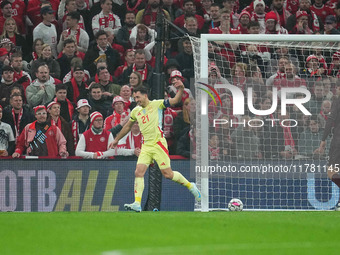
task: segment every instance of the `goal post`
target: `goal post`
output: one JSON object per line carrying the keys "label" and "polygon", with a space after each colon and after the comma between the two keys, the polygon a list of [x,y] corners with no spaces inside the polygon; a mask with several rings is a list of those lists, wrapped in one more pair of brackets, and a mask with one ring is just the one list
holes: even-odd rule
{"label": "goal post", "polygon": [[[333,57],[340,49],[340,35],[247,35],[225,34],[202,34],[200,38],[190,37],[193,49],[195,72],[194,90],[196,97],[196,160],[192,162],[197,184],[202,194],[201,203],[196,203],[195,211],[225,210],[230,199],[238,198],[243,201],[245,209],[254,210],[328,210],[334,207],[339,199],[339,189],[327,179],[326,154],[317,156],[308,154],[309,146],[315,145],[321,134],[322,129],[319,122],[318,138],[313,137],[313,144],[308,139],[308,135],[314,134],[307,124],[303,122],[305,117],[311,123],[320,114],[315,114],[319,108],[307,117],[300,111],[303,106],[310,111],[310,102],[314,97],[314,86],[326,87],[326,81],[331,80],[331,91],[336,97],[337,75],[331,76],[326,68],[333,65]],[[261,107],[262,103],[255,103],[272,96],[272,105],[276,95],[278,101],[276,109],[283,109],[281,104],[287,99],[287,110],[290,114],[289,123],[296,123],[287,126],[277,117],[279,113],[275,110],[271,115],[273,120],[265,121],[264,116],[258,117],[250,110]],[[246,74],[242,87],[236,82],[234,73],[238,63],[245,63],[248,68],[257,68],[262,75],[263,82],[259,88],[266,90],[265,94],[255,92]],[[283,72],[282,76],[273,81],[275,74],[267,70],[275,69],[272,63],[280,61],[272,58],[275,51],[281,48],[287,49],[288,62],[285,63],[285,71],[291,64],[295,71],[293,79],[289,79],[288,70]],[[323,70],[319,78],[300,73],[306,66],[306,57],[316,55],[319,67]],[[222,142],[227,137],[222,131],[224,124],[229,126],[230,139],[234,152],[230,157],[221,157],[225,148]],[[230,107],[241,107],[240,100],[244,100],[244,114],[234,114],[220,104],[217,95],[223,96],[230,101]],[[273,157],[279,143],[283,143],[284,147],[294,156],[283,156],[286,152],[281,150]],[[269,52],[250,52],[248,45],[254,45],[258,48],[267,48]],[[217,69],[217,82],[211,85],[210,71]],[[215,140],[211,137],[216,135],[217,145],[213,153],[210,144]],[[262,128],[262,138],[250,135]],[[216,170],[217,166],[224,167],[225,172]],[[280,134],[280,124],[283,130],[283,138],[279,138]],[[297,103],[309,99],[299,108]],[[211,44],[219,50],[210,51]],[[314,52],[324,57],[322,62]],[[323,101],[333,101],[324,95]],[[243,97],[236,96],[239,91],[243,92]],[[253,172],[240,171],[242,167]],[[257,154],[250,156],[254,150],[258,150]],[[210,90],[212,86],[218,94]],[[248,96],[249,91],[256,96]],[[274,127],[266,129],[271,123]],[[296,121],[291,117],[295,113]],[[296,128],[296,136],[292,132]],[[299,80],[298,86],[294,79]],[[232,93],[233,86],[237,88]],[[234,120],[234,125],[229,125]]]}

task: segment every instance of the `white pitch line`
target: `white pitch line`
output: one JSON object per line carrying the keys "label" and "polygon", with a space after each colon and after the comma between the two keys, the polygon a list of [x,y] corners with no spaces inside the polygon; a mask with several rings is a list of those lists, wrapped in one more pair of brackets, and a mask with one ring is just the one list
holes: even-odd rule
{"label": "white pitch line", "polygon": [[[194,245],[175,246],[155,247],[137,248],[129,250],[116,250],[103,252],[102,255],[125,255],[136,254],[140,255],[149,254],[174,254],[175,251],[177,255],[178,254],[200,254],[204,248],[209,247],[210,250],[215,252],[221,250],[246,250],[277,249],[281,249],[312,248],[313,246],[330,248],[331,247],[340,247],[340,244],[333,242],[324,242],[320,243],[306,242],[287,242],[283,243],[255,243],[233,244],[216,244]],[[203,250],[203,252],[208,251],[208,250]]]}

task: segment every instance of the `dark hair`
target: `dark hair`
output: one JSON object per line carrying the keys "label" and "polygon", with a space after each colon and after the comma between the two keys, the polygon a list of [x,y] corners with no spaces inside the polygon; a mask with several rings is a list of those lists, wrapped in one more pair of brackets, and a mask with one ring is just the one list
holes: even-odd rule
{"label": "dark hair", "polygon": [[105,91],[104,90],[103,86],[97,83],[93,83],[95,84],[91,85],[89,91],[90,89],[90,94],[92,90],[98,88],[102,89],[101,90],[101,91]]}
{"label": "dark hair", "polygon": [[39,68],[43,66],[48,68],[48,70],[50,70],[46,62],[41,62],[37,67],[35,72],[37,73]]}
{"label": "dark hair", "polygon": [[6,5],[10,4],[10,5],[12,4],[8,1],[6,0],[2,2],[1,1],[0,8],[3,9]]}
{"label": "dark hair", "polygon": [[184,19],[187,20],[189,18],[194,18],[197,22],[197,17],[196,19],[195,15],[191,14],[184,14]]}
{"label": "dark hair", "polygon": [[69,38],[67,39],[63,42],[63,47],[65,48],[67,44],[72,44],[70,43],[76,44],[76,42],[72,39]]}
{"label": "dark hair", "polygon": [[126,11],[125,16],[126,19],[126,15],[129,14],[134,14],[135,17],[136,15],[134,11]]}
{"label": "dark hair", "polygon": [[108,37],[107,33],[103,30],[99,30],[96,34],[95,37],[96,41],[100,36],[105,35]]}
{"label": "dark hair", "polygon": [[2,69],[2,74],[7,71],[15,72],[14,71],[14,69],[9,65],[5,65]]}
{"label": "dark hair", "polygon": [[79,13],[80,12],[74,11],[69,13],[66,15],[72,18],[70,19],[75,19],[79,21],[81,17]]}
{"label": "dark hair", "polygon": [[66,85],[61,83],[62,84],[57,84],[55,87],[55,92],[58,92],[60,90],[67,90],[67,86]]}
{"label": "dark hair", "polygon": [[135,93],[139,92],[143,95],[148,94],[148,89],[144,86],[139,86],[133,89],[133,93]]}
{"label": "dark hair", "polygon": [[105,70],[109,70],[108,69],[107,67],[99,67],[97,70],[97,75],[99,75],[101,71]]}
{"label": "dark hair", "polygon": [[14,52],[11,56],[10,59],[12,62],[13,57],[14,58],[22,57],[22,53],[20,51],[16,51],[18,52]]}
{"label": "dark hair", "polygon": [[219,7],[220,10],[221,8],[221,6],[217,3],[212,3],[210,7]]}
{"label": "dark hair", "polygon": [[260,23],[257,21],[255,21],[251,20],[247,25],[247,29],[250,29],[250,27],[260,27]]}
{"label": "dark hair", "polygon": [[187,3],[190,2],[192,2],[194,5],[194,0],[184,0],[183,3],[182,7],[183,6]]}
{"label": "dark hair", "polygon": [[104,4],[106,1],[107,0],[100,0],[100,5]]}
{"label": "dark hair", "polygon": [[44,43],[43,39],[39,38],[38,38],[34,40],[32,48],[33,48],[33,51],[35,51],[35,48],[38,41],[42,42],[42,46]]}

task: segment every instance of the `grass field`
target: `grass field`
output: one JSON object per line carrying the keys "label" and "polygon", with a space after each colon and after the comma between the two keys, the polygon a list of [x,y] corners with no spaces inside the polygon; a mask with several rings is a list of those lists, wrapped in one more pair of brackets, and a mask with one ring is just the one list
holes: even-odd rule
{"label": "grass field", "polygon": [[15,213],[0,213],[0,255],[23,255],[27,254],[38,255],[83,255],[168,254],[282,254],[316,254],[320,255],[339,254],[340,250],[339,236],[340,232],[340,212],[213,212],[209,213],[187,212],[145,212],[139,213],[129,212],[107,213],[103,212],[89,213],[69,213],[65,212],[43,213]]}

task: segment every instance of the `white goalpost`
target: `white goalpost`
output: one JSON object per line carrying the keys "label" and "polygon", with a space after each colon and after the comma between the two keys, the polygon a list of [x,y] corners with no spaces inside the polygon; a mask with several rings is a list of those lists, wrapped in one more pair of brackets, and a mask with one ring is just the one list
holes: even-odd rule
{"label": "white goalpost", "polygon": [[[198,188],[201,190],[202,200],[195,205],[195,210],[205,212],[216,210],[227,210],[229,201],[233,198],[242,199],[245,210],[332,210],[340,198],[338,187],[327,178],[327,152],[319,153],[316,146],[320,143],[329,105],[336,96],[340,96],[339,72],[340,68],[340,52],[338,61],[337,55],[340,50],[340,35],[265,35],[202,34],[200,38],[190,37],[193,49],[195,69],[195,83],[194,87],[196,102],[196,160],[191,161],[191,170],[195,175]],[[331,136],[326,140],[329,147]]]}

